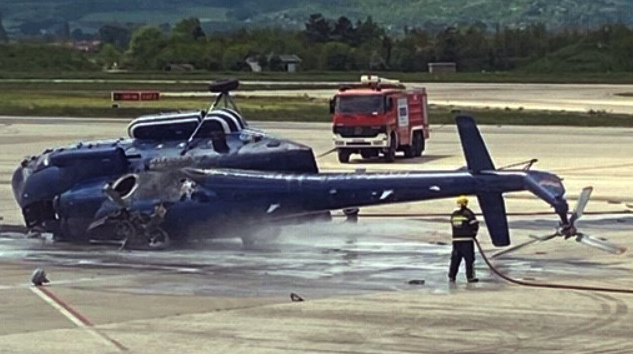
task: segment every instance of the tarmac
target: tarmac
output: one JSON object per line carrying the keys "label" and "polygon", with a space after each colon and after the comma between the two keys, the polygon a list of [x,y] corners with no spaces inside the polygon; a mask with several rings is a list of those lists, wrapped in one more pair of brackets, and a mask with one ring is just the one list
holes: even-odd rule
{"label": "tarmac", "polygon": [[[633,114],[633,101],[630,96],[633,92],[633,85],[591,84],[525,84],[503,83],[418,83],[403,83],[409,88],[423,88],[427,90],[430,104],[445,106],[485,108],[564,111],[587,112],[602,112],[626,114]],[[274,89],[275,85],[292,85],[292,82],[262,83],[270,86],[271,90],[253,91],[236,91],[234,95],[239,96],[283,96],[294,97],[298,96],[322,99],[328,99],[332,97],[334,90],[330,89],[304,89],[298,90],[290,89],[278,90]],[[200,92],[165,92],[163,96],[175,96],[179,97],[196,96],[209,96],[213,94],[202,91]],[[299,85],[310,86],[305,83],[293,83]]]}
{"label": "tarmac", "polygon": [[[633,295],[596,292],[529,288],[507,283],[490,272],[478,255],[475,269],[482,282],[466,285],[463,268],[454,287],[446,279],[450,250],[447,214],[454,208],[452,199],[363,209],[358,224],[346,224],[338,212],[332,223],[286,227],[278,238],[259,240],[253,248],[244,249],[238,240],[220,240],[168,252],[119,251],[114,247],[59,244],[0,229],[0,353],[114,353],[123,351],[141,353],[509,353],[558,352],[625,353],[633,351],[629,325],[633,319]],[[583,186],[592,185],[595,189],[587,210],[591,212],[619,212],[607,215],[586,215],[578,225],[582,231],[633,249],[632,186],[630,182],[633,129],[485,126],[480,128],[497,166],[538,158],[535,168],[555,172],[565,179],[571,204]],[[559,283],[633,289],[633,262],[630,251],[617,257],[568,241],[557,239],[525,249],[494,262],[501,271],[515,278],[543,283]],[[39,153],[46,148],[84,141],[124,136],[127,121],[103,119],[22,118],[0,117],[0,214],[5,224],[20,224],[21,219],[10,190],[10,175],[23,157]],[[354,159],[347,165],[338,164],[334,153],[318,158],[321,171],[458,169],[465,164],[454,126],[434,126],[422,159],[399,159],[392,164]],[[332,149],[330,124],[253,122],[254,126],[313,147],[317,155]],[[554,215],[510,216],[513,242],[525,242],[530,234],[550,234],[558,222]],[[507,194],[507,209],[510,214],[551,211],[547,205],[526,193]],[[30,274],[37,268],[45,268],[51,281],[43,290],[30,286]],[[479,237],[488,254],[495,251],[484,227]],[[412,215],[395,218],[379,217],[385,213]],[[298,294],[305,301],[291,302],[290,293]],[[410,284],[410,280],[424,280],[424,284]]]}

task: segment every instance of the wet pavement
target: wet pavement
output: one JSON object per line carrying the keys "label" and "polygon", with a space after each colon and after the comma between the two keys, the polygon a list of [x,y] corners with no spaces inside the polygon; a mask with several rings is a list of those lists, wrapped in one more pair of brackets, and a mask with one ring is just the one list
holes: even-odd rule
{"label": "wet pavement", "polygon": [[[475,266],[482,283],[466,285],[462,268],[456,287],[449,287],[446,277],[450,251],[448,221],[442,216],[455,206],[452,200],[400,204],[362,210],[359,225],[343,224],[340,217],[332,224],[287,227],[278,238],[261,240],[248,250],[236,239],[215,240],[168,252],[120,251],[115,246],[55,244],[4,231],[0,238],[0,352],[29,353],[45,350],[52,353],[112,353],[116,348],[102,344],[31,292],[30,275],[36,267],[45,267],[51,280],[48,289],[121,343],[137,353],[214,351],[218,353],[325,352],[363,353],[460,352],[631,352],[629,323],[633,320],[633,296],[562,290],[533,289],[507,284],[489,272],[479,255]],[[630,129],[527,127],[487,127],[481,128],[498,167],[536,156],[541,160],[536,168],[557,172],[565,179],[569,198],[573,200],[582,187],[593,184],[595,192],[587,212],[629,210],[633,199]],[[556,239],[526,248],[494,262],[499,269],[516,278],[541,282],[633,288],[632,215],[595,216],[586,214],[578,224],[582,231],[630,248],[624,255],[613,256],[568,240]],[[122,135],[125,121],[66,120],[17,118],[0,128],[6,140],[0,162],[0,215],[8,225],[23,223],[7,182],[21,156],[83,139],[99,139]],[[436,127],[423,159],[399,159],[394,165],[356,159],[348,165],[339,165],[333,153],[318,159],[322,171],[352,171],[360,166],[372,171],[456,169],[464,164],[454,127]],[[548,206],[528,194],[507,194],[506,206],[509,213],[541,213],[537,216],[510,217],[513,244],[528,241],[530,234],[543,235],[552,232],[557,223]],[[269,132],[308,144],[319,154],[332,148],[328,124],[257,123]],[[432,220],[424,217],[398,218],[362,217],[366,214],[435,214]],[[495,252],[484,227],[478,237],[489,254]],[[291,304],[289,293],[300,294],[307,301]],[[408,285],[410,280],[425,280],[423,285]],[[477,199],[472,200],[473,210],[478,211]]]}
{"label": "wet pavement", "polygon": [[[26,239],[22,234],[4,233],[0,239],[0,263],[28,263],[34,266],[91,269],[112,269],[124,274],[132,272],[139,277],[160,273],[178,274],[174,277],[157,278],[151,281],[126,282],[109,285],[109,291],[170,295],[266,297],[286,296],[292,292],[306,295],[313,298],[423,289],[434,294],[448,293],[451,289],[445,277],[451,249],[445,223],[408,220],[368,219],[356,224],[337,222],[283,227],[280,235],[272,239],[260,239],[246,250],[239,239],[210,240],[167,251],[139,251],[119,250],[113,245],[75,245],[39,239]],[[527,254],[509,255],[496,263],[500,270],[520,279],[539,279],[581,275],[586,278],[599,278],[604,274],[627,275],[629,270],[613,264],[587,261],[585,257],[590,250],[574,242],[555,239],[550,242],[559,248],[578,249],[578,254],[545,252],[539,244],[529,249]],[[546,234],[548,220],[512,220],[515,242],[520,242],[537,229]],[[491,274],[481,258],[477,255],[476,272],[483,281],[478,287],[491,290],[504,287],[505,283]],[[618,223],[610,219],[597,219],[585,223],[587,232],[600,232],[596,228],[606,224],[610,225],[610,233],[622,231],[627,223]],[[424,284],[408,284],[413,280],[423,280]],[[486,243],[488,237],[483,230],[482,242]],[[465,280],[462,269],[459,281]],[[534,258],[529,254],[536,254],[541,257]]]}

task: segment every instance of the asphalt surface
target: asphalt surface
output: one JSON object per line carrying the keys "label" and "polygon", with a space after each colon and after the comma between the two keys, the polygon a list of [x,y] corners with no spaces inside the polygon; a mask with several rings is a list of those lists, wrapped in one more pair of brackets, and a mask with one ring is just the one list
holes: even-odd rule
{"label": "asphalt surface", "polygon": [[[426,88],[431,104],[463,107],[524,109],[586,112],[591,111],[602,111],[612,113],[633,114],[633,85],[595,84],[526,84],[504,83],[436,83],[402,82],[409,88]],[[240,83],[268,86],[270,90],[254,91],[237,91],[234,95],[259,96],[305,96],[319,98],[331,98],[335,91],[331,89],[302,89],[314,85],[331,85],[336,88],[337,82],[281,81],[254,81],[244,80]],[[212,94],[205,90],[208,80],[145,80],[109,79],[105,80],[77,79],[2,79],[0,82],[53,83],[77,84],[94,83],[109,83],[132,84],[136,83],[157,84],[201,84],[200,92],[163,92],[162,96],[208,96]],[[274,90],[275,85],[287,87],[298,86],[300,90]]]}
{"label": "asphalt surface", "polygon": [[[243,249],[238,240],[219,240],[169,252],[121,252],[112,247],[59,244],[0,230],[0,352],[14,353],[49,352],[139,352],[289,353],[526,352],[631,352],[630,330],[632,295],[524,288],[507,284],[489,272],[479,257],[475,266],[482,283],[466,285],[462,268],[456,287],[445,282],[450,251],[448,222],[442,215],[453,209],[453,201],[446,200],[363,209],[358,225],[345,224],[340,216],[333,223],[287,227],[278,238],[258,240],[253,248]],[[596,187],[588,212],[627,211],[633,202],[631,129],[538,127],[488,127],[481,128],[497,166],[539,157],[536,168],[553,171],[563,176],[572,200],[586,184]],[[633,287],[632,262],[629,253],[615,257],[569,241],[555,240],[521,251],[496,263],[501,270],[519,279],[617,287]],[[86,140],[123,136],[126,121],[47,118],[0,118],[0,214],[6,223],[20,223],[20,214],[14,204],[8,183],[11,173],[23,156],[40,153],[45,148]],[[383,170],[423,170],[456,169],[465,164],[454,127],[435,127],[423,158],[411,160],[399,159],[393,164],[355,159],[348,165],[339,165],[333,153],[318,159],[322,171]],[[318,155],[332,148],[329,124],[256,123],[262,129],[312,146]],[[584,217],[579,225],[583,231],[632,248],[631,232],[633,216],[626,214]],[[554,215],[512,217],[510,221],[514,242],[527,241],[529,234],[549,234],[557,224]],[[51,280],[48,290],[92,325],[75,323],[28,284],[32,270],[44,266]],[[550,208],[527,193],[507,195],[508,212],[547,212]],[[381,213],[435,214],[432,218],[416,216],[400,218],[369,217]],[[494,251],[484,228],[479,236],[487,250]],[[307,301],[291,303],[290,294],[295,292]],[[409,280],[425,280],[423,285],[410,285]]]}
{"label": "asphalt surface", "polygon": [[[628,114],[633,114],[633,100],[630,96],[633,91],[633,85],[589,85],[567,84],[501,84],[479,83],[404,83],[409,88],[423,88],[427,90],[430,104],[461,107],[489,108],[566,111],[585,112],[591,111]],[[311,97],[323,99],[331,98],[336,90],[326,89],[276,90],[272,89],[263,91],[237,91],[234,95],[255,96],[294,96]],[[163,96],[209,96],[210,92],[165,92]],[[266,83],[274,87],[275,83]],[[628,97],[621,94],[629,94]]]}

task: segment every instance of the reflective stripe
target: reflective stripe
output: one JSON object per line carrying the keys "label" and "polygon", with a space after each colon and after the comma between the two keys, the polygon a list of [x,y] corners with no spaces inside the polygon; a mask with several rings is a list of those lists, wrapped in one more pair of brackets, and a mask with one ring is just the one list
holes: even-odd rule
{"label": "reflective stripe", "polygon": [[465,217],[460,215],[455,215],[451,217],[451,222],[454,227],[461,227],[462,223],[467,221],[469,220]]}
{"label": "reflective stripe", "polygon": [[462,242],[471,241],[471,243],[474,239],[471,237],[458,237],[456,238],[452,238],[453,242]]}
{"label": "reflective stripe", "polygon": [[475,224],[479,222],[475,219],[472,220],[468,223],[471,224]]}

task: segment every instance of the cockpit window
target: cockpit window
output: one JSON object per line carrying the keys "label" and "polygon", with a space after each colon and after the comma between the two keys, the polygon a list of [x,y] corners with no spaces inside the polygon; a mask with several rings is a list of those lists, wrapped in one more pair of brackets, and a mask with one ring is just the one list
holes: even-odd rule
{"label": "cockpit window", "polygon": [[224,128],[220,122],[211,120],[208,120],[203,122],[200,128],[197,132],[195,136],[196,139],[205,138],[211,138],[217,136],[224,136],[225,132]]}
{"label": "cockpit window", "polygon": [[335,114],[380,114],[384,113],[384,97],[380,95],[368,95],[366,96],[338,96],[335,101]]}
{"label": "cockpit window", "polygon": [[139,126],[134,128],[134,138],[142,140],[187,140],[196,128],[198,124],[194,121],[190,122],[185,122],[169,124],[160,124]]}

